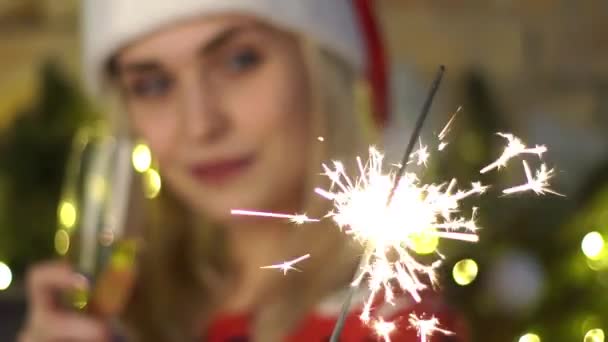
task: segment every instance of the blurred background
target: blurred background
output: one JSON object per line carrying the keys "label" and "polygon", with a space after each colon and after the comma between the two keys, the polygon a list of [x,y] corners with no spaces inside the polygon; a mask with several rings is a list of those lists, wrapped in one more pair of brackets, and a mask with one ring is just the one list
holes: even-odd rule
{"label": "blurred background", "polygon": [[[425,137],[438,132],[458,107],[462,106],[449,140],[449,149],[431,161],[429,176],[439,180],[454,177],[464,181],[480,180],[500,188],[525,181],[521,168],[509,168],[503,172],[480,176],[478,170],[500,155],[505,142],[495,132],[512,132],[531,145],[545,144],[550,148],[545,160],[558,171],[552,187],[568,197],[527,195],[498,198],[488,196],[476,203],[480,208],[481,242],[472,246],[442,241],[439,247],[447,257],[441,273],[441,287],[452,305],[467,315],[475,341],[559,342],[566,341],[603,342],[608,328],[608,189],[608,25],[608,2],[599,0],[377,0],[377,6],[390,49],[396,118],[389,128],[388,149],[399,151],[411,123],[421,106],[426,89],[439,63],[448,67]],[[82,95],[79,72],[79,0],[0,0],[0,341],[10,341],[21,324],[26,305],[22,279],[29,264],[55,256],[53,242],[65,163],[75,130],[93,116],[93,108]]]}

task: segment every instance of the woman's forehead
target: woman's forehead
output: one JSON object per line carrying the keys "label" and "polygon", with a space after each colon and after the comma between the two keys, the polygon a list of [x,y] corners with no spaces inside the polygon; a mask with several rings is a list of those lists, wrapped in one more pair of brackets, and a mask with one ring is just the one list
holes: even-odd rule
{"label": "woman's forehead", "polygon": [[158,30],[132,43],[121,50],[117,56],[119,64],[123,65],[152,60],[178,60],[182,58],[187,58],[208,52],[245,33],[253,31],[270,31],[270,27],[262,22],[250,16],[236,15],[218,15],[184,21],[180,23],[176,23]]}

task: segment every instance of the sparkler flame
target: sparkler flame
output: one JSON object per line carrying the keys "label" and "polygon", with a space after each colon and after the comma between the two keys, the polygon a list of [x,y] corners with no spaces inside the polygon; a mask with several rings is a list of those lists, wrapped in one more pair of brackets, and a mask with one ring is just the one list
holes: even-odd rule
{"label": "sparkler flame", "polygon": [[396,328],[395,323],[393,322],[387,322],[381,319],[380,319],[375,322],[373,326],[376,333],[376,334],[384,339],[384,341],[389,342],[391,341],[390,336],[390,335]]}
{"label": "sparkler flame", "polygon": [[439,320],[433,316],[429,319],[423,319],[419,317],[414,314],[411,314],[409,320],[410,325],[418,331],[418,335],[421,339],[420,342],[428,342],[428,340],[433,334],[437,332],[446,335],[453,335],[453,332],[439,327]]}
{"label": "sparkler flame", "polygon": [[[414,173],[405,173],[396,188],[392,201],[387,205],[386,200],[393,186],[395,174],[383,172],[383,155],[372,146],[369,150],[370,158],[365,165],[357,158],[360,175],[354,182],[346,173],[340,163],[334,163],[334,168],[323,165],[326,175],[332,180],[334,191],[317,188],[316,193],[333,202],[334,210],[328,214],[342,231],[366,247],[367,252],[361,266],[361,271],[351,285],[357,287],[366,276],[370,294],[365,304],[361,317],[365,321],[369,321],[372,303],[378,293],[383,292],[385,301],[391,303],[399,291],[404,291],[410,294],[417,302],[421,301],[420,291],[428,288],[427,278],[433,286],[436,280],[435,270],[440,264],[440,260],[430,265],[425,265],[417,261],[412,255],[415,251],[415,238],[421,234],[472,242],[477,242],[475,216],[468,219],[460,215],[459,202],[465,198],[484,192],[488,188],[478,183],[473,183],[469,190],[455,190],[456,180],[442,184],[422,184]],[[399,284],[397,290],[392,284]]]}

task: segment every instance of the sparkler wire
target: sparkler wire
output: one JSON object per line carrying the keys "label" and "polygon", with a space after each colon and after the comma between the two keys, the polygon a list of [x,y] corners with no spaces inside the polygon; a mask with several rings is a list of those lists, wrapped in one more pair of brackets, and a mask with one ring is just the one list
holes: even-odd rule
{"label": "sparkler wire", "polygon": [[395,179],[387,200],[387,206],[391,202],[399,183],[405,172],[412,152],[415,145],[418,140],[434,99],[435,95],[438,90],[445,71],[445,66],[441,65],[433,82],[422,109],[417,120],[415,128],[411,136],[402,160],[401,165]]}
{"label": "sparkler wire", "polygon": [[[420,136],[422,129],[427,118],[436,93],[438,90],[445,71],[445,66],[441,65],[433,82],[430,87],[429,92],[418,117],[415,128],[411,136],[405,151],[404,156],[388,197],[387,200],[387,206],[391,204],[392,199],[401,179],[405,173],[410,158],[414,147]],[[362,256],[356,273],[354,277],[347,296],[343,305],[339,316],[329,341],[332,342],[338,342],[344,327],[345,321],[349,311],[355,292],[359,286],[364,265],[366,265],[374,250],[368,246]]]}

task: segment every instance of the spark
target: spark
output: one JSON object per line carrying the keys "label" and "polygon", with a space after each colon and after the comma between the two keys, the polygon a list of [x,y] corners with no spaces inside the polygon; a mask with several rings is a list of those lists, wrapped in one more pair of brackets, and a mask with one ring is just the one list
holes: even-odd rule
{"label": "spark", "polygon": [[422,144],[422,140],[419,143],[420,146],[418,150],[412,153],[412,155],[417,157],[417,164],[418,166],[422,165],[427,166],[427,162],[430,156],[430,154],[428,151],[428,147]]}
{"label": "spark", "polygon": [[317,139],[318,141],[323,142],[325,141],[323,140],[325,140],[323,136],[318,136]]}
{"label": "spark", "polygon": [[438,135],[438,137],[439,141],[443,141],[447,135],[450,131],[451,130],[451,126],[455,118],[462,108],[460,105],[451,117],[448,122],[441,131]]}
{"label": "spark", "polygon": [[308,222],[317,222],[320,220],[310,218],[304,214],[294,214],[296,215],[257,211],[235,209],[231,210],[231,215],[248,216],[268,217],[273,218],[282,218],[289,219],[293,223],[298,224],[302,224]]}
{"label": "spark", "polygon": [[439,327],[439,320],[433,316],[429,319],[423,319],[414,314],[410,314],[409,322],[412,327],[416,329],[420,338],[420,342],[428,342],[430,337],[435,333],[441,333],[445,335],[453,335],[453,332],[444,329]]}
{"label": "spark", "polygon": [[537,171],[534,178],[526,160],[522,161],[525,173],[527,179],[527,183],[517,186],[513,187],[503,190],[503,194],[511,194],[519,192],[532,191],[538,195],[544,195],[545,193],[549,193],[560,196],[565,196],[557,192],[556,192],[549,188],[549,181],[554,175],[554,169],[548,169],[544,162]]}
{"label": "spark", "polygon": [[374,330],[378,336],[382,337],[385,342],[390,342],[390,334],[394,331],[396,327],[394,322],[387,322],[380,318],[380,319],[374,322],[373,326]]}
{"label": "spark", "polygon": [[504,138],[508,141],[508,145],[505,148],[502,155],[495,161],[479,171],[483,174],[493,169],[499,169],[506,166],[509,160],[519,155],[524,154],[537,154],[541,159],[543,153],[547,152],[547,148],[543,145],[537,145],[533,148],[529,148],[518,138],[511,134],[501,133],[496,134]]}
{"label": "spark", "polygon": [[278,269],[282,271],[285,276],[289,270],[292,270],[301,272],[301,270],[297,269],[294,265],[310,257],[310,254],[306,254],[295,259],[272,265],[259,267],[262,269]]}
{"label": "spark", "polygon": [[444,140],[449,132],[450,132],[452,124],[455,118],[462,108],[462,106],[459,106],[447,123],[437,136],[439,141],[439,144],[437,148],[438,151],[442,151],[447,147],[448,143],[444,141]]}

